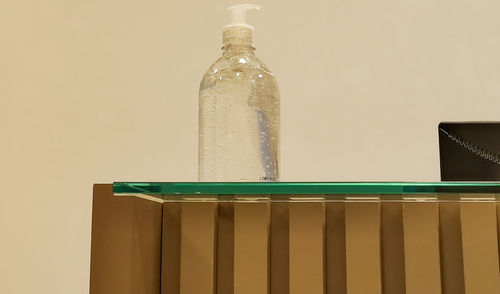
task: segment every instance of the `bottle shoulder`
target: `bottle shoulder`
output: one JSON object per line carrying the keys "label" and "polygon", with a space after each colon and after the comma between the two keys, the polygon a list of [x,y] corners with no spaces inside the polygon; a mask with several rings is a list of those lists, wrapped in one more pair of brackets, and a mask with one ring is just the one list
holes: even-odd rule
{"label": "bottle shoulder", "polygon": [[277,88],[277,83],[273,74],[265,64],[253,54],[224,54],[212,64],[206,72],[200,83],[200,89],[212,88],[217,85],[229,82],[240,82],[245,81],[251,84],[257,85],[261,85],[268,88]]}
{"label": "bottle shoulder", "polygon": [[226,71],[250,71],[266,73],[268,75],[273,76],[273,75],[269,68],[258,58],[253,54],[238,54],[226,55],[224,54],[213,63],[209,68],[206,73],[210,75],[220,73]]}

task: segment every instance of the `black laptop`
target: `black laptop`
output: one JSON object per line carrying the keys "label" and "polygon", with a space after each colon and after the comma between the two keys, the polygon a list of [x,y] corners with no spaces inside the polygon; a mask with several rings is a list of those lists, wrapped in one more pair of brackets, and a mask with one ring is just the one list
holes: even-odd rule
{"label": "black laptop", "polygon": [[439,137],[440,160],[441,176],[441,181],[500,181],[500,122],[441,122],[438,127]]}

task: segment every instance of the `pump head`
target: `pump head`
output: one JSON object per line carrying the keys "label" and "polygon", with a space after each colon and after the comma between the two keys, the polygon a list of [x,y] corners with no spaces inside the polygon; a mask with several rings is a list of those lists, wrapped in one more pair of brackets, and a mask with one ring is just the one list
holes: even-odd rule
{"label": "pump head", "polygon": [[230,24],[225,27],[234,26],[243,26],[251,28],[253,30],[254,28],[246,23],[246,14],[247,10],[256,9],[256,10],[260,10],[261,6],[256,4],[238,4],[228,7],[228,10],[232,11],[231,12],[231,20],[232,20],[231,24]]}
{"label": "pump head", "polygon": [[224,45],[234,44],[245,45],[251,45],[253,37],[254,27],[247,24],[246,21],[246,14],[247,10],[255,9],[258,10],[262,7],[260,5],[252,4],[237,4],[230,7],[227,9],[231,11],[231,23],[225,26],[223,30],[223,41]]}

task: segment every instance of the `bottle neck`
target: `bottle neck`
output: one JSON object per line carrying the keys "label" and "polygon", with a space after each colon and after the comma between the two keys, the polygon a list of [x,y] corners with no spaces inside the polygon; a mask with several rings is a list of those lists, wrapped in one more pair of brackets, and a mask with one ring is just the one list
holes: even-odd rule
{"label": "bottle neck", "polygon": [[229,55],[248,54],[254,54],[255,48],[250,45],[234,44],[226,44],[222,47],[223,53],[223,55]]}

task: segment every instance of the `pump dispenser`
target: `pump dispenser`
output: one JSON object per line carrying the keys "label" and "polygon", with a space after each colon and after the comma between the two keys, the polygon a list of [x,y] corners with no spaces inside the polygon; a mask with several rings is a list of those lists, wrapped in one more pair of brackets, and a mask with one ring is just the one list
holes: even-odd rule
{"label": "pump dispenser", "polygon": [[233,5],[227,9],[231,11],[231,17],[232,21],[231,24],[225,26],[223,30],[223,41],[224,45],[231,44],[248,45],[252,45],[253,39],[254,27],[247,24],[246,21],[246,12],[251,9],[260,10],[261,6],[254,4],[239,4],[237,5]]}
{"label": "pump dispenser", "polygon": [[254,54],[253,40],[254,28],[246,23],[246,14],[248,10],[259,10],[261,6],[253,4],[239,4],[229,7],[231,14],[231,23],[223,28],[223,54],[208,70],[200,83],[199,102],[199,166],[198,171],[199,181],[241,181],[254,182],[279,180],[280,108],[280,100],[278,86],[272,73]]}

